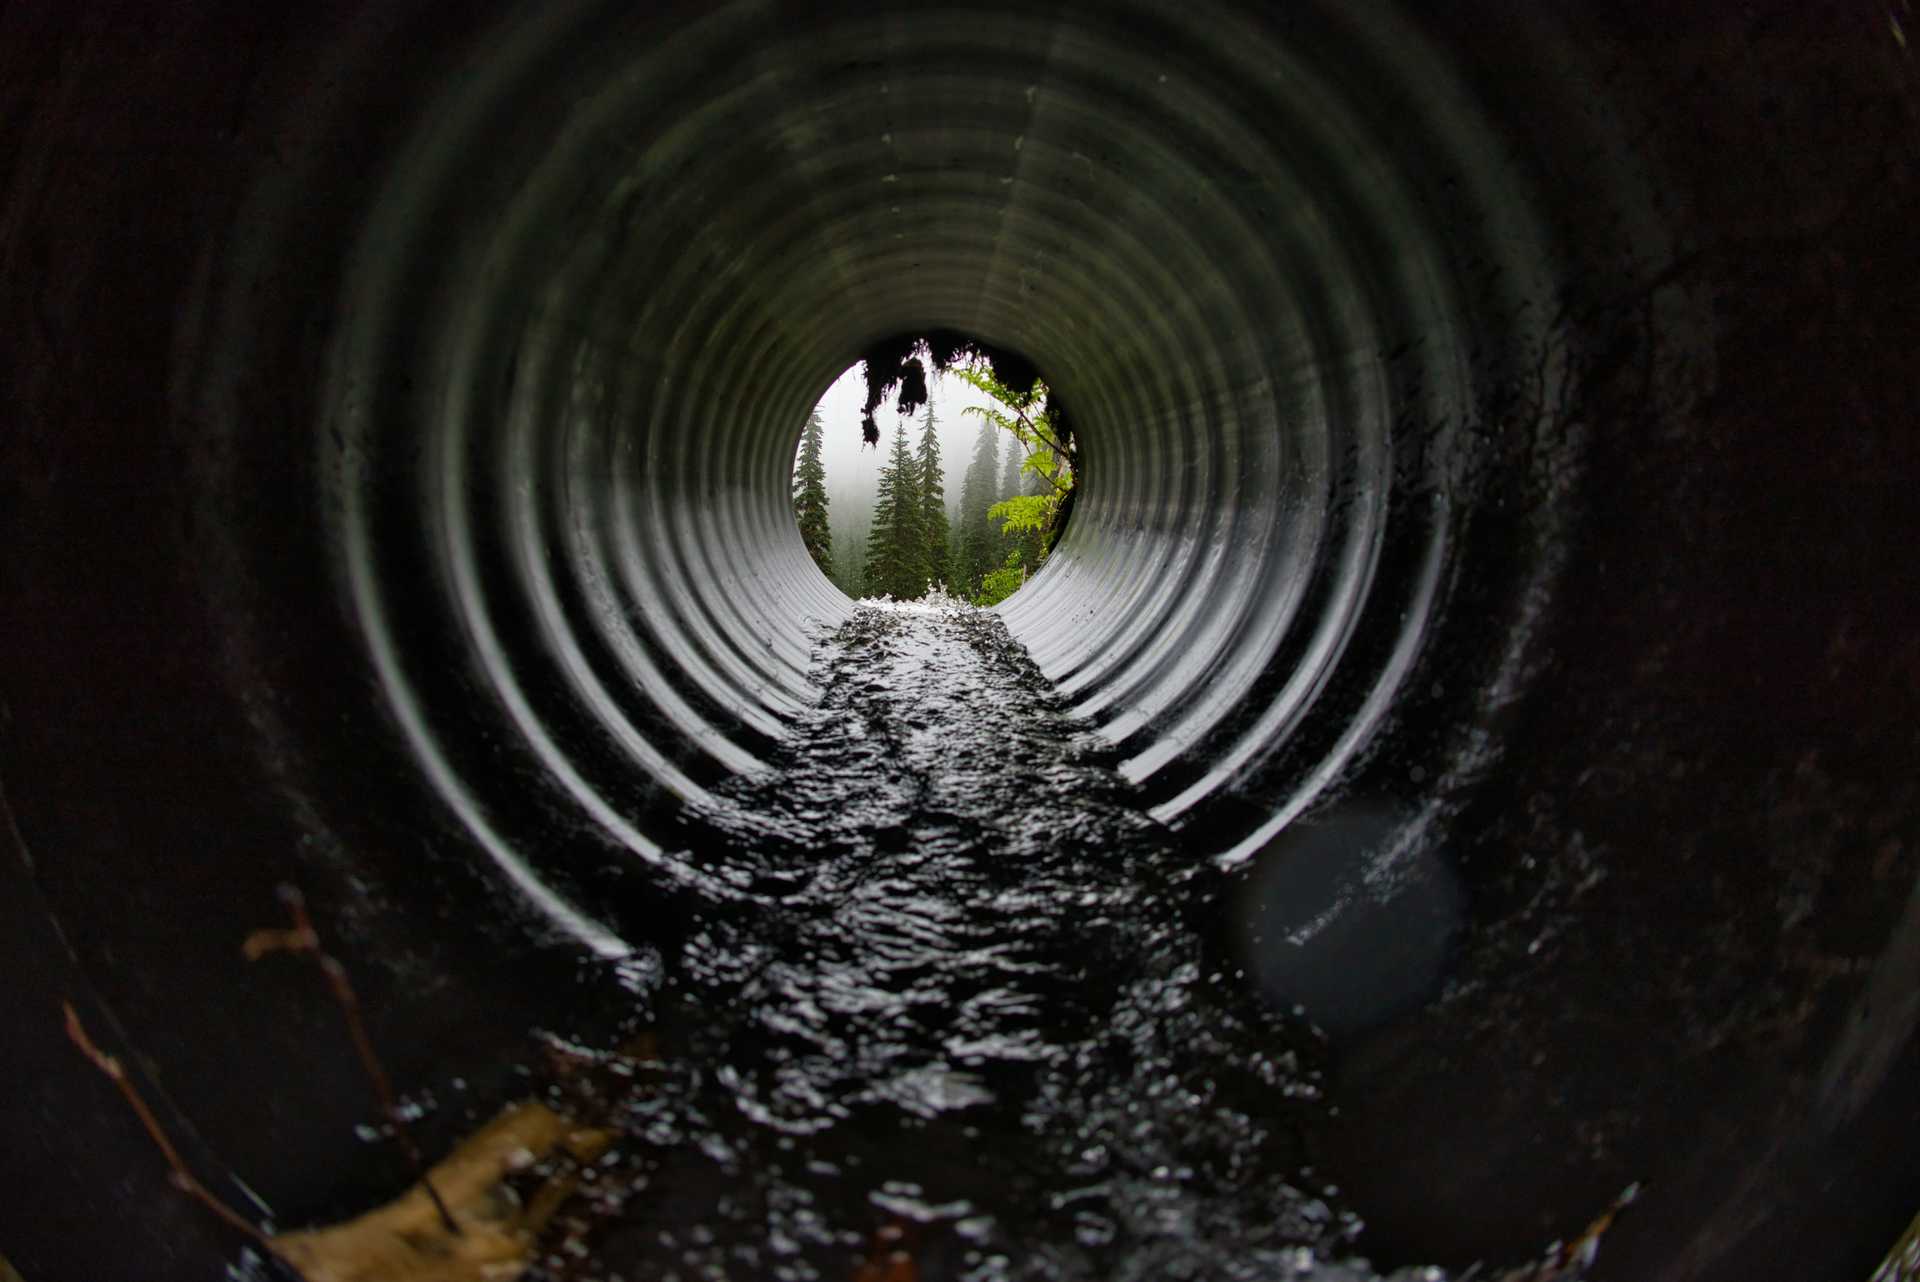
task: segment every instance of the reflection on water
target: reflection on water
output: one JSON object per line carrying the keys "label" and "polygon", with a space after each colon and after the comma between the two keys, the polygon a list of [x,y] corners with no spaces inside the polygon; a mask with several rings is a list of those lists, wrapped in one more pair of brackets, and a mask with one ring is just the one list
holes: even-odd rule
{"label": "reflection on water", "polygon": [[554,1277],[720,1278],[885,1278],[889,1251],[919,1279],[1348,1277],[1314,1261],[1338,1255],[1358,1224],[1313,1173],[1310,1137],[1323,1110],[1310,1033],[1267,1015],[1196,930],[1218,875],[1181,856],[1073,725],[995,616],[961,607],[865,606],[817,655],[826,690],[776,773],[732,786],[726,808],[706,817],[731,838],[687,853],[713,891],[676,950],[647,975],[644,1049],[605,1056],[562,1086],[624,1135],[615,1163],[600,1170],[571,1242],[543,1265]]}

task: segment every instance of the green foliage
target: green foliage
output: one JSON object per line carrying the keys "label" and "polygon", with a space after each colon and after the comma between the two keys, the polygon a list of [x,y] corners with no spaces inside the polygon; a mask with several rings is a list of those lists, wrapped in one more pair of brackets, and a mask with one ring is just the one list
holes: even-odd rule
{"label": "green foliage", "polygon": [[817,565],[831,576],[834,564],[822,452],[823,446],[823,423],[817,410],[810,415],[804,432],[798,461],[792,480],[792,500],[794,513],[806,550]]}
{"label": "green foliage", "polygon": [[[1074,477],[1072,437],[1049,400],[1048,388],[1037,377],[1023,390],[1002,382],[993,369],[977,362],[953,373],[994,400],[996,405],[971,409],[996,436],[1003,431],[1010,437],[1007,458],[986,516],[999,524],[998,546],[1013,545],[1008,555],[1017,555],[1023,575],[1042,566],[1070,506]],[[986,579],[995,575],[1003,586],[1007,580],[1004,566],[961,585],[987,596]],[[978,559],[998,561],[1001,554],[996,551]]]}
{"label": "green foliage", "polygon": [[1025,389],[1016,388],[1003,383],[989,367],[977,363],[952,370],[953,375],[998,402],[998,407],[982,407],[969,410],[1015,436],[1029,451],[1044,446],[1065,458],[1071,454],[1054,408],[1049,405],[1049,391],[1046,384],[1037,378]]}
{"label": "green foliage", "polygon": [[1057,494],[1018,495],[995,504],[988,510],[989,519],[1001,522],[1002,534],[1012,534],[1027,531],[1043,531],[1049,527],[1058,508],[1059,500]]}
{"label": "green foliage", "polygon": [[1007,467],[1004,498],[1018,490],[1012,479],[1018,472],[1042,480],[1063,499],[1072,489],[1074,453],[1055,411],[1048,403],[1048,388],[1037,379],[1026,391],[1017,391],[1000,382],[989,368],[970,367],[953,370],[955,376],[997,401],[1000,407],[971,407],[965,411],[979,417],[1015,438],[1024,457],[1017,468]]}
{"label": "green foliage", "polygon": [[1021,561],[1021,553],[1016,550],[1009,552],[1003,566],[984,575],[980,588],[971,599],[976,606],[985,607],[996,605],[1010,596],[1024,584],[1027,572]]}

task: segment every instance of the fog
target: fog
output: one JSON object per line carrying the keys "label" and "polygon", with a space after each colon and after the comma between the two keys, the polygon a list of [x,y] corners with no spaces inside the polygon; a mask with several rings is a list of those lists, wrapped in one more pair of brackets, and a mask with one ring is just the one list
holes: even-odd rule
{"label": "fog", "polygon": [[[877,447],[864,446],[860,421],[867,388],[858,362],[841,375],[817,404],[824,426],[824,460],[832,521],[835,527],[854,519],[864,529],[879,473],[890,451],[894,427],[901,417],[888,402],[875,412],[882,439]],[[963,410],[993,404],[992,400],[957,378],[931,372],[929,382],[940,444],[946,506],[951,516],[957,510],[960,484],[983,420]],[[925,409],[921,409],[906,423],[910,445],[917,450]],[[795,457],[798,453],[801,424],[796,427]]]}

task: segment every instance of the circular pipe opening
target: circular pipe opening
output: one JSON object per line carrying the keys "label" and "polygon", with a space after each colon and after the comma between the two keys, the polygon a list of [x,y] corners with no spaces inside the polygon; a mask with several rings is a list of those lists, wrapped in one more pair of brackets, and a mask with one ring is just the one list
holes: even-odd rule
{"label": "circular pipe opening", "polygon": [[[1637,1178],[1659,1191],[1618,1228],[1618,1277],[1778,1277],[1786,1259],[1864,1273],[1920,1195],[1897,1074],[1913,1066],[1915,612],[1901,549],[1913,544],[1913,86],[1901,20],[1865,5],[1676,16],[1633,5],[1524,17],[1487,5],[1436,16],[1389,4],[1302,7],[686,5],[644,10],[580,2],[446,16],[408,5],[177,23],[151,37],[81,6],[14,8],[1,19],[15,143],[4,225],[18,426],[0,442],[7,666],[0,719],[13,973],[7,1030],[34,1084],[7,1113],[9,1189],[54,1163],[16,1262],[29,1278],[110,1274],[163,1238],[212,1252],[219,1234],[159,1202],[119,1237],[93,1235],[112,1167],[145,1160],[56,1033],[63,994],[110,1018],[194,1140],[280,1200],[326,1209],[328,1174],[352,1167],[350,1059],[292,1084],[329,1012],[288,1006],[233,960],[279,880],[300,880],[350,943],[403,1078],[494,1063],[586,957],[631,968],[686,896],[707,893],[718,789],[765,764],[816,696],[811,650],[852,611],[805,554],[788,505],[793,427],[847,362],[884,335],[948,327],[1023,352],[1055,376],[1089,462],[1066,537],[1001,617],[1158,819],[1233,892],[1223,926],[1278,1001],[1361,955],[1378,967],[1340,1024],[1332,1088],[1347,1104],[1334,1156],[1386,1259],[1519,1258]],[[1348,914],[1329,961],[1277,949],[1254,923],[1324,896]]]}
{"label": "circular pipe opening", "polygon": [[[1069,413],[1030,359],[955,331],[884,339],[843,372],[816,403],[797,441],[790,490],[796,527],[812,561],[852,599],[954,600],[987,606],[1000,604],[1041,568],[1072,520],[1075,472],[1085,468]],[[919,497],[905,525],[916,533],[896,534],[891,498],[903,474]],[[903,437],[910,459],[898,461],[881,423],[888,418]]]}

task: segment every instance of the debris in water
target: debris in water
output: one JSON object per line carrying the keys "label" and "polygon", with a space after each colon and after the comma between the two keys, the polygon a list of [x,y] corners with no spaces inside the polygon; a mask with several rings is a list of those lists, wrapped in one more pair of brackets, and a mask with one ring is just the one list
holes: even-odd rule
{"label": "debris in water", "polygon": [[[522,1275],[544,1230],[578,1187],[580,1168],[604,1155],[612,1139],[606,1131],[579,1126],[539,1101],[523,1101],[509,1106],[430,1170],[431,1185],[442,1190],[461,1231],[447,1231],[435,1205],[418,1186],[388,1204],[339,1226],[277,1234],[268,1243],[276,1255],[297,1269],[306,1282],[511,1282]],[[511,1178],[558,1154],[570,1159],[523,1201],[512,1185]]]}
{"label": "debris in water", "polygon": [[[206,1188],[188,1167],[119,1061],[92,1042],[71,1002],[64,1005],[66,1036],[118,1088],[170,1166],[174,1184],[308,1282],[511,1282],[523,1273],[539,1235],[578,1186],[577,1170],[604,1155],[612,1139],[605,1131],[578,1125],[538,1100],[513,1103],[427,1172],[368,1035],[344,967],[324,950],[299,890],[287,885],[279,893],[294,917],[292,928],[256,930],[242,948],[250,961],[274,952],[309,953],[316,958],[345,1017],[355,1046],[388,1118],[415,1166],[416,1185],[393,1201],[342,1225],[269,1235]],[[557,1154],[569,1160],[545,1177],[525,1200],[509,1179]]]}
{"label": "debris in water", "polygon": [[462,1231],[423,1166],[423,1159],[408,1127],[408,1116],[397,1102],[386,1074],[367,1033],[357,998],[342,964],[323,949],[300,890],[292,885],[281,885],[278,895],[294,917],[292,929],[263,929],[252,932],[243,944],[243,954],[252,962],[272,952],[310,953],[315,957],[346,1020],[354,1046],[397,1139],[446,1232],[457,1237]]}

